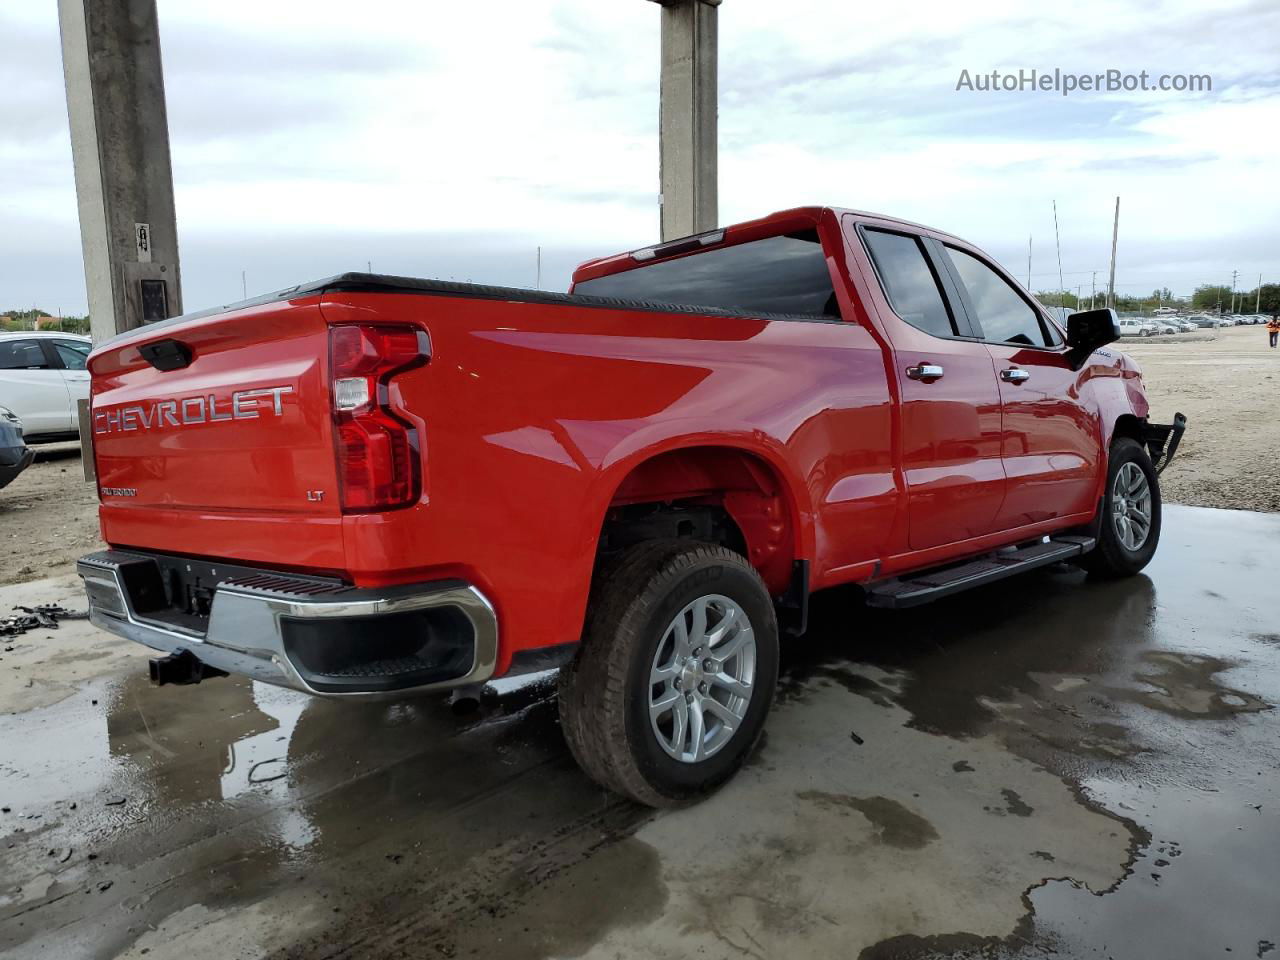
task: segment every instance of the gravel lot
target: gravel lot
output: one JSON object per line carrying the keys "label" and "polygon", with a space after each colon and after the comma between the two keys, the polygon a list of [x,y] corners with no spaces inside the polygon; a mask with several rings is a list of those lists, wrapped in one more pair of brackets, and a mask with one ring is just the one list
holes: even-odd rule
{"label": "gravel lot", "polygon": [[38,445],[35,463],[0,493],[0,534],[3,538],[3,560],[0,564],[0,585],[47,577],[66,572],[78,557],[97,548],[100,544],[94,487],[83,479],[78,443]]}
{"label": "gravel lot", "polygon": [[1175,460],[1161,478],[1165,500],[1192,505],[1273,512],[1280,512],[1280,349],[1269,349],[1264,326],[1219,329],[1213,342],[1178,341],[1160,342],[1126,339],[1120,346],[1140,364],[1151,400],[1152,420],[1169,423],[1174,412],[1183,412],[1189,419],[1189,426]]}
{"label": "gravel lot", "polygon": [[[1202,506],[1280,512],[1280,351],[1267,348],[1264,327],[1252,326],[1216,330],[1214,340],[1191,334],[1154,341],[1127,339],[1120,345],[1141,365],[1151,401],[1153,418],[1167,423],[1178,410],[1189,416],[1190,424],[1177,457],[1162,479],[1166,501]],[[99,546],[93,486],[83,481],[77,444],[39,446],[37,462],[0,494],[0,526],[5,542],[5,561],[0,567],[0,585],[64,573],[77,557]]]}

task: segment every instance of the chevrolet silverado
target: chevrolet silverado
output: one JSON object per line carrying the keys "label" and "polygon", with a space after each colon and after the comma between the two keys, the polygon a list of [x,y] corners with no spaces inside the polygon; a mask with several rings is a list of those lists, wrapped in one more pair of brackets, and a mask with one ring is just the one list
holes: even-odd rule
{"label": "chevrolet silverado", "polygon": [[1172,456],[1186,420],[1152,424],[1139,368],[1110,345],[1121,333],[1112,310],[1083,312],[1060,324],[988,255],[952,235],[884,216],[813,206],[580,265],[569,295],[354,273],[126,332],[93,350],[90,416],[102,535],[109,548],[79,561],[94,624],[163,652],[150,666],[157,682],[192,682],[227,672],[337,698],[473,690],[491,678],[558,668],[562,726],[572,753],[595,781],[652,806],[689,802],[731,777],[760,737],[777,679],[780,636],[803,632],[811,591],[856,583],[868,604],[903,608],[1059,561],[1077,562],[1099,576],[1132,576],[1152,558],[1161,532],[1159,472]]}

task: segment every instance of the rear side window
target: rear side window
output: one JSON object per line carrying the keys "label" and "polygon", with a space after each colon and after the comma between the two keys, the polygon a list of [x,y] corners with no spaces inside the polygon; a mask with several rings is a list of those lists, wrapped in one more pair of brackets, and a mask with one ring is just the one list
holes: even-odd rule
{"label": "rear side window", "polygon": [[774,237],[714,249],[671,260],[658,261],[642,267],[579,282],[574,287],[574,294],[630,299],[672,304],[709,306],[748,314],[761,313],[837,318],[839,314],[829,270],[816,230]]}
{"label": "rear side window", "polygon": [[937,278],[917,237],[866,228],[863,234],[886,296],[897,315],[914,327],[939,337],[956,336],[956,328],[940,289]]}
{"label": "rear side window", "polygon": [[982,261],[962,250],[948,246],[947,251],[969,296],[985,339],[993,342],[1039,346],[1054,346],[1056,338],[1050,336],[1046,324],[1035,309],[1028,304],[1002,277]]}
{"label": "rear side window", "polygon": [[47,364],[45,356],[39,342],[35,340],[9,340],[0,342],[0,369],[19,369],[46,368]]}
{"label": "rear side window", "polygon": [[87,359],[90,349],[89,345],[77,341],[55,340],[54,348],[66,369],[81,371],[86,369]]}

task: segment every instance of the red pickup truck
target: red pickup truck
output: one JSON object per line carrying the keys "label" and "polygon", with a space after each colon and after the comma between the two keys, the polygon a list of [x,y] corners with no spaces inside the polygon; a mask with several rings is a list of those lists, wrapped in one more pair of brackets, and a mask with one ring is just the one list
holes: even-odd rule
{"label": "red pickup truck", "polygon": [[1158,472],[1172,455],[1185,422],[1151,424],[1140,371],[1127,356],[1104,347],[1120,335],[1111,310],[1073,314],[1065,330],[992,259],[951,235],[880,215],[807,207],[581,265],[569,295],[353,273],[127,332],[93,351],[91,417],[104,551],[79,561],[95,624],[168,654],[151,662],[157,682],[190,682],[229,671],[323,696],[356,697],[448,689],[472,691],[491,678],[559,667],[563,730],[576,759],[597,782],[654,806],[690,801],[730,777],[758,740],[776,685],[780,634],[802,632],[812,590],[859,583],[869,604],[903,608],[1050,563],[1074,560],[1101,575],[1132,575],[1150,560],[1161,532]]}

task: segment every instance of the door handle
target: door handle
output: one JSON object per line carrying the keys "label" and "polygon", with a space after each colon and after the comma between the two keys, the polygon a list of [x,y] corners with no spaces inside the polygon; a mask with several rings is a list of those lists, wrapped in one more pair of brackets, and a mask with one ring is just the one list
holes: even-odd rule
{"label": "door handle", "polygon": [[940,365],[927,363],[924,363],[906,368],[906,374],[910,379],[927,382],[939,379],[944,376],[944,368]]}
{"label": "door handle", "polygon": [[1029,372],[1020,368],[1008,368],[1000,371],[1000,376],[1003,381],[1013,383],[1021,383],[1029,379],[1031,375]]}

